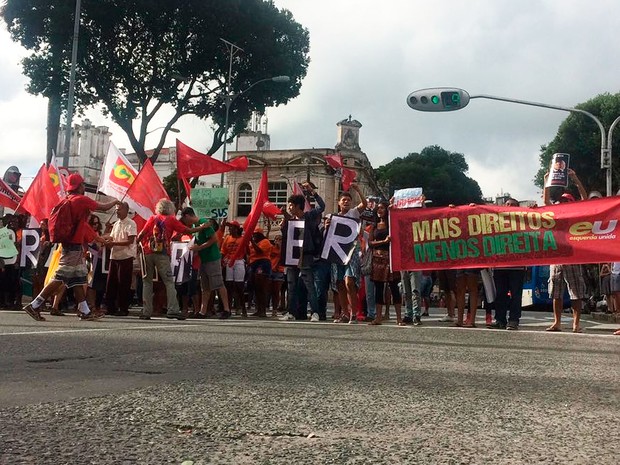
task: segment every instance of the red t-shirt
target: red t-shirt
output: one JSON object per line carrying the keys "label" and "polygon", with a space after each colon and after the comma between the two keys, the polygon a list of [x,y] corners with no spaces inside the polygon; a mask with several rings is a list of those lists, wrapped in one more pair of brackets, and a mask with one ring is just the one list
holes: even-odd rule
{"label": "red t-shirt", "polygon": [[[185,225],[173,216],[160,215],[158,214],[150,217],[140,233],[142,237],[142,244],[145,255],[157,252],[164,252],[170,255],[170,243],[173,236],[184,233],[187,229]],[[163,239],[165,243],[165,250],[153,250],[153,245],[152,238],[158,235],[158,232],[154,230],[159,228],[163,223]]]}
{"label": "red t-shirt", "polygon": [[92,242],[96,236],[96,233],[88,223],[88,220],[92,211],[97,209],[99,205],[95,200],[84,195],[68,195],[68,201],[70,202],[72,219],[77,226],[74,234],[72,238],[69,242],[71,244],[86,244]]}

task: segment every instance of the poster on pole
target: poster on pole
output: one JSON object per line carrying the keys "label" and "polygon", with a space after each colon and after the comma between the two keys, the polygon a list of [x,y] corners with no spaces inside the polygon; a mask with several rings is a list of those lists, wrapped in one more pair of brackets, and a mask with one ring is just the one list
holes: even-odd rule
{"label": "poster on pole", "polygon": [[228,215],[229,200],[228,195],[228,189],[218,187],[216,188],[198,188],[192,190],[192,197],[191,204],[195,211],[197,216],[211,218],[215,217],[219,219],[226,218]]}

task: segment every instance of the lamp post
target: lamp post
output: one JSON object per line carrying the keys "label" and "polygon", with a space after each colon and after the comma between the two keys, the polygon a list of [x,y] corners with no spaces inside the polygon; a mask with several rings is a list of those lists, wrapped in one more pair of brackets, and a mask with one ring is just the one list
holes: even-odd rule
{"label": "lamp post", "polygon": [[67,168],[69,163],[73,112],[75,87],[75,80],[77,57],[80,19],[81,11],[81,0],[76,0],[72,49],[71,64],[69,82],[69,86],[67,106],[67,116],[66,127],[65,144],[63,158],[63,167]]}
{"label": "lamp post", "polygon": [[[230,85],[230,69],[229,72],[229,79],[224,98],[225,100],[225,114],[224,133],[224,137],[222,161],[225,163],[227,160],[227,143],[229,124],[229,115],[232,104],[238,97],[246,93],[258,84],[269,81],[279,83],[290,82],[290,77],[285,75],[272,77],[259,80],[253,83],[241,92],[234,94],[229,93]],[[224,172],[221,175],[220,187],[224,187]]]}
{"label": "lamp post", "polygon": [[407,103],[413,110],[432,112],[453,111],[465,108],[471,99],[480,98],[545,108],[583,114],[591,118],[598,125],[601,135],[601,169],[606,169],[606,190],[607,196],[612,196],[612,162],[611,158],[612,144],[612,134],[615,127],[620,121],[620,116],[610,126],[607,136],[603,125],[597,117],[587,111],[571,107],[565,107],[536,102],[500,97],[482,94],[470,96],[468,92],[462,89],[441,87],[422,89],[412,92],[407,98]]}

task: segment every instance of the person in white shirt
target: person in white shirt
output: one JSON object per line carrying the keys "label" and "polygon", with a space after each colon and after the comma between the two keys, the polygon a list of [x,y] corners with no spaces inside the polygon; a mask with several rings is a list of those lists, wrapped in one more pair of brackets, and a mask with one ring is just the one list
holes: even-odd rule
{"label": "person in white shirt", "polygon": [[137,229],[136,223],[128,217],[129,209],[128,203],[124,202],[116,206],[116,211],[118,219],[113,226],[110,235],[106,237],[106,246],[111,249],[111,257],[105,296],[108,314],[122,316],[127,316],[130,302],[133,264],[137,249],[136,243]]}

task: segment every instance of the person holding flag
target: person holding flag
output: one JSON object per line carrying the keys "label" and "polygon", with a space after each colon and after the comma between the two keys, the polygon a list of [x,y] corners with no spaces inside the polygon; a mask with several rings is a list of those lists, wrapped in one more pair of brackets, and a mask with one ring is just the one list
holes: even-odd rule
{"label": "person holding flag", "polygon": [[121,202],[115,199],[107,202],[98,202],[86,196],[84,180],[80,174],[74,173],[67,178],[66,190],[68,194],[67,199],[60,202],[68,202],[72,225],[69,225],[73,232],[70,238],[61,244],[62,248],[59,265],[52,279],[29,305],[25,306],[23,310],[36,321],[45,321],[44,317],[40,315],[40,310],[45,301],[56,293],[63,285],[73,290],[78,309],[78,315],[81,320],[95,320],[103,317],[105,313],[91,312],[86,301],[85,287],[88,272],[84,252],[84,246],[92,241],[105,242],[103,238],[99,237],[87,223],[92,211],[107,211]]}

